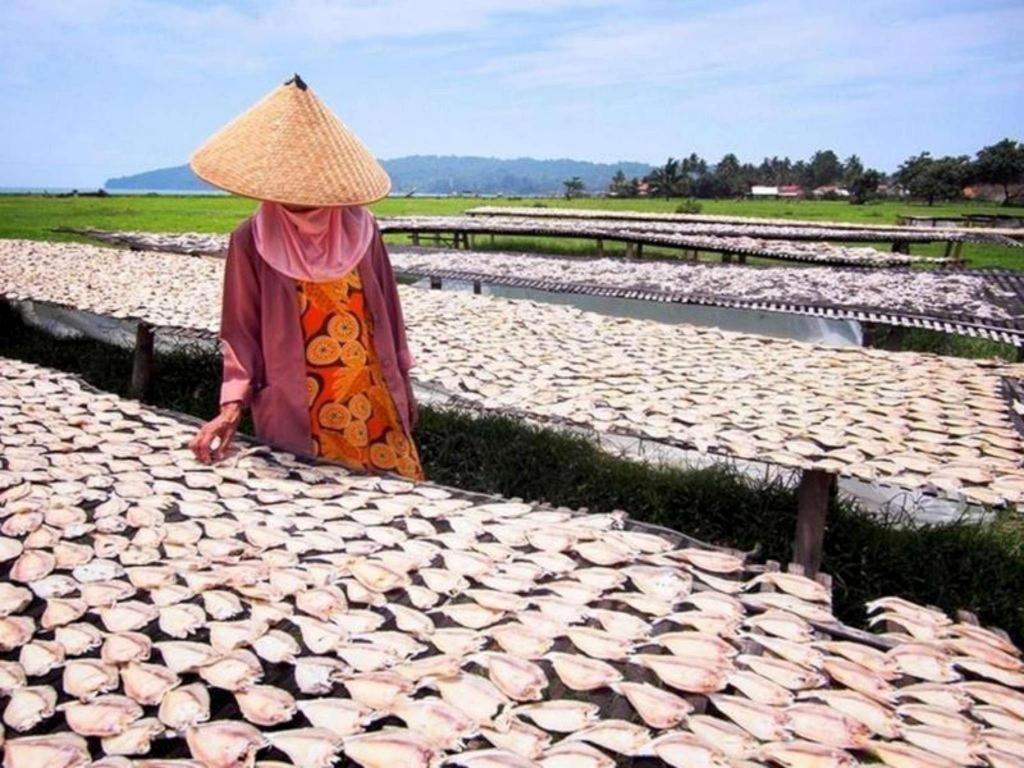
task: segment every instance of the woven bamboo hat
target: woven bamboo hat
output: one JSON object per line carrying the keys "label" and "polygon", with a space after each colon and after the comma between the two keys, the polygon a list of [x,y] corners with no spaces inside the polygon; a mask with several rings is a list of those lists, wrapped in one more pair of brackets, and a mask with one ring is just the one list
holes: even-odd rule
{"label": "woven bamboo hat", "polygon": [[388,175],[362,143],[323,103],[299,76],[295,75],[208,139],[190,158],[190,167],[200,178],[222,189],[242,196],[281,203],[316,207],[367,204],[387,196],[391,185]]}

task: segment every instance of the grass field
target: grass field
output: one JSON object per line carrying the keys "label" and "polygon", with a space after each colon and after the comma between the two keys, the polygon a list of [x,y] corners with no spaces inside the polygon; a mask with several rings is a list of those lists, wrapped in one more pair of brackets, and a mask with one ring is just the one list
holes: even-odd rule
{"label": "grass field", "polygon": [[[65,198],[19,195],[0,195],[0,237],[39,239],[77,239],[73,236],[51,232],[58,226],[166,232],[199,232],[226,233],[253,210],[254,201],[221,195],[199,196],[115,196],[104,198]],[[762,217],[893,224],[900,215],[952,215],[964,213],[997,213],[1006,211],[997,205],[962,203],[931,206],[885,201],[858,206],[836,201],[732,200],[701,200],[702,213]],[[452,215],[480,205],[539,205],[663,212],[673,212],[681,201],[657,199],[532,199],[425,198],[389,198],[372,206],[377,215]],[[559,253],[582,253],[594,250],[591,241],[536,238],[496,238],[493,244],[487,238],[477,238],[478,247],[535,250]],[[963,254],[971,266],[1024,269],[1024,249],[966,244]],[[942,256],[943,244],[913,246],[913,253]]]}

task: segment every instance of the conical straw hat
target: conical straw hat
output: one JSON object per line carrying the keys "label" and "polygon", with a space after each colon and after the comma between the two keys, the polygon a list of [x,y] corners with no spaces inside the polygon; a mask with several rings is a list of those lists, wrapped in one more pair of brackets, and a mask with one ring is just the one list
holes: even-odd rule
{"label": "conical straw hat", "polygon": [[353,133],[333,114],[304,82],[296,75],[213,135],[191,157],[190,166],[200,178],[222,189],[245,197],[304,206],[330,206],[368,204],[386,196],[390,189],[390,179],[384,170]]}

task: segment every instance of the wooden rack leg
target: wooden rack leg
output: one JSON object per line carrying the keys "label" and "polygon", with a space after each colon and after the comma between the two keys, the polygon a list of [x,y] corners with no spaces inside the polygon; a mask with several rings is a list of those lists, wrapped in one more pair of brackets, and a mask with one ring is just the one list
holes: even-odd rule
{"label": "wooden rack leg", "polygon": [[418,232],[412,232],[411,235],[411,241],[414,246],[420,246],[420,236]]}
{"label": "wooden rack leg", "polygon": [[822,560],[826,521],[831,490],[834,480],[834,474],[821,470],[803,470],[797,492],[798,511],[794,544],[793,561],[803,567],[805,575],[812,577],[819,571]]}
{"label": "wooden rack leg", "polygon": [[430,277],[430,289],[438,290],[442,288],[442,279],[439,277]]}
{"label": "wooden rack leg", "polygon": [[601,237],[596,240],[596,252],[597,256],[602,257],[605,255],[604,248],[604,241]]}
{"label": "wooden rack leg", "polygon": [[472,284],[473,289],[473,293],[477,295],[481,294],[482,288],[480,280],[474,280]]}
{"label": "wooden rack leg", "polygon": [[635,248],[635,258],[642,259],[643,243],[636,243]]}
{"label": "wooden rack leg", "polygon": [[145,323],[140,322],[137,326],[130,387],[130,396],[141,400],[146,398],[152,376],[154,352],[154,333],[152,327]]}

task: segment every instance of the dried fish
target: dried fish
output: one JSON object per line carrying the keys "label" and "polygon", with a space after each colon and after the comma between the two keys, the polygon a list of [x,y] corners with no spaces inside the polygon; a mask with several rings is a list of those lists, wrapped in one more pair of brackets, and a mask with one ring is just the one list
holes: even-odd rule
{"label": "dried fish", "polygon": [[551,662],[555,672],[563,684],[572,690],[579,691],[590,691],[609,686],[613,683],[621,681],[623,677],[620,671],[606,662],[577,655],[558,652],[550,652],[544,657]]}
{"label": "dried fish", "polygon": [[729,665],[712,663],[697,659],[691,660],[669,655],[645,654],[637,654],[629,658],[631,663],[646,667],[654,672],[662,682],[676,689],[692,693],[708,693],[721,690],[726,687],[729,672],[731,668]]}
{"label": "dried fish", "polygon": [[44,720],[53,716],[56,710],[57,692],[50,686],[19,687],[11,692],[9,701],[3,713],[3,723],[13,730],[21,732],[29,730]]}
{"label": "dried fish", "polygon": [[206,686],[196,683],[179,687],[167,692],[161,700],[157,716],[161,723],[173,730],[184,733],[188,728],[210,720],[210,698]]}
{"label": "dried fish", "polygon": [[567,699],[558,699],[517,706],[508,710],[508,714],[528,718],[546,731],[561,733],[571,733],[579,730],[594,722],[598,718],[599,707],[593,703]]}
{"label": "dried fish", "polygon": [[88,703],[73,702],[65,706],[63,710],[68,726],[76,733],[82,736],[110,737],[118,735],[143,716],[143,709],[140,705],[128,697],[116,695],[99,696]]}
{"label": "dried fish", "polygon": [[671,732],[653,740],[644,748],[644,753],[654,754],[667,764],[679,768],[724,768],[730,764],[723,754],[714,747],[693,734],[682,732]]}
{"label": "dried fish", "polygon": [[549,683],[543,669],[533,662],[506,653],[494,652],[482,652],[470,657],[470,660],[486,668],[490,679],[506,696],[515,701],[531,701],[541,699],[543,691]]}
{"label": "dried fish", "polygon": [[628,699],[630,703],[647,725],[653,728],[664,730],[676,727],[693,709],[692,705],[681,697],[646,683],[623,682],[611,683],[612,690]]}
{"label": "dried fish", "polygon": [[206,768],[228,768],[251,765],[256,751],[266,745],[266,739],[259,731],[247,723],[231,721],[214,721],[189,727],[185,734],[186,741],[192,756]]}
{"label": "dried fish", "polygon": [[651,740],[650,732],[645,728],[622,720],[606,719],[590,725],[585,728],[566,737],[568,741],[582,740],[604,748],[621,755],[631,756],[640,754]]}
{"label": "dried fish", "polygon": [[424,737],[405,729],[391,729],[349,737],[344,740],[344,752],[347,757],[365,768],[391,768],[398,765],[410,768],[427,768],[433,764],[438,755],[436,748]]}
{"label": "dried fish", "polygon": [[358,734],[374,719],[373,710],[349,699],[335,698],[303,699],[295,702],[297,708],[313,727],[325,728],[342,737]]}
{"label": "dried fish", "polygon": [[235,698],[243,717],[250,722],[262,726],[271,726],[290,721],[294,716],[297,710],[297,704],[293,696],[283,689],[265,685],[254,685],[244,690],[235,691]]}

